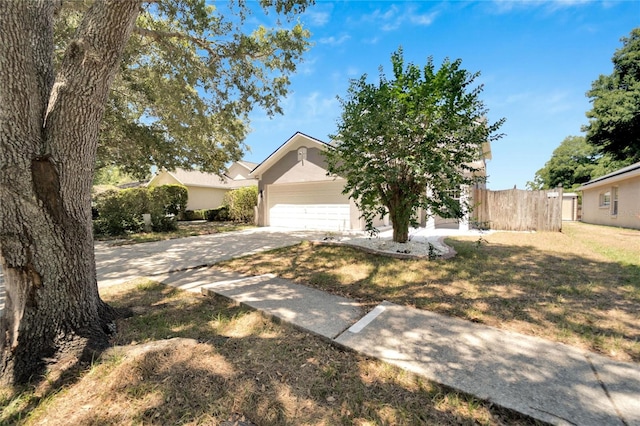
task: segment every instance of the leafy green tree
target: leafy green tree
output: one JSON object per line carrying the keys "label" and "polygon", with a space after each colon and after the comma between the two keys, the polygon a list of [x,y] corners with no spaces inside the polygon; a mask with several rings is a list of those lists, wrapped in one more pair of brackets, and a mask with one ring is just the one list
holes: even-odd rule
{"label": "leafy green tree", "polygon": [[569,136],[554,150],[551,157],[542,168],[537,171],[533,181],[527,182],[527,187],[534,190],[555,188],[561,185],[566,189],[571,190],[592,179],[602,176],[627,165],[625,161],[614,160],[609,154],[602,155],[596,147],[588,143],[584,136]]}
{"label": "leafy green tree", "polygon": [[[216,2],[214,6],[202,0],[166,1],[151,2],[141,10],[124,51],[119,73],[115,76],[101,125],[96,167],[119,166],[123,171],[137,179],[142,179],[149,174],[150,166],[154,165],[170,169],[181,168],[190,169],[196,164],[201,170],[221,174],[225,173],[225,164],[241,159],[245,147],[243,142],[249,130],[248,113],[257,105],[271,115],[282,112],[279,102],[287,93],[288,75],[294,71],[308,45],[309,32],[299,23],[280,28],[250,27],[247,20],[256,4],[251,2]],[[55,27],[57,58],[65,51],[90,2],[69,1],[64,3]],[[259,3],[285,13],[300,10],[310,0],[263,0]]]}
{"label": "leafy green tree", "polygon": [[614,53],[612,60],[614,67],[612,75],[602,75],[592,83],[592,88],[587,94],[594,106],[586,114],[590,122],[583,129],[586,133],[587,142],[599,148],[602,153],[611,155],[614,160],[620,160],[627,164],[640,161],[640,28],[636,28],[631,31],[630,37],[622,37],[623,46]]}
{"label": "leafy green tree", "polygon": [[528,182],[527,186],[532,189],[549,189],[561,186],[568,189],[574,188],[590,180],[594,177],[594,172],[598,167],[598,162],[600,158],[597,148],[587,143],[584,137],[580,136],[568,136],[553,152],[550,160],[545,163],[544,167],[536,171],[534,182]]}
{"label": "leafy green tree", "polygon": [[343,110],[338,125],[333,149],[328,149],[327,158],[330,173],[346,178],[345,190],[360,208],[368,228],[372,230],[374,217],[388,213],[393,225],[393,240],[399,242],[407,242],[409,225],[415,224],[419,207],[443,217],[461,217],[470,206],[459,203],[456,196],[461,186],[475,184],[479,179],[472,163],[482,157],[483,144],[501,137],[496,132],[505,120],[490,124],[486,120],[487,110],[479,97],[483,86],[471,87],[479,73],[472,74],[461,68],[461,60],[452,61],[446,60],[437,71],[430,57],[423,70],[412,64],[404,65],[403,53],[400,49],[391,56],[394,79],[388,80],[381,70],[378,84],[367,83],[367,75],[351,82],[346,99],[340,99]]}
{"label": "leafy green tree", "polygon": [[[91,217],[91,187],[98,150],[111,152],[99,155],[104,164],[133,164],[130,171],[143,170],[142,164],[168,161],[168,167],[184,164],[201,164],[205,170],[214,170],[238,155],[249,110],[256,104],[276,113],[280,97],[286,92],[287,78],[307,46],[308,33],[300,26],[250,29],[246,17],[250,11],[244,1],[233,2],[229,12],[222,12],[200,0],[97,0],[91,1],[3,0],[0,16],[0,188],[0,255],[7,299],[0,321],[0,380],[17,385],[41,377],[49,359],[86,359],[107,346],[117,312],[100,299],[97,285]],[[289,17],[304,9],[309,0],[262,0],[255,4]],[[66,19],[72,24],[56,27],[57,19]]]}

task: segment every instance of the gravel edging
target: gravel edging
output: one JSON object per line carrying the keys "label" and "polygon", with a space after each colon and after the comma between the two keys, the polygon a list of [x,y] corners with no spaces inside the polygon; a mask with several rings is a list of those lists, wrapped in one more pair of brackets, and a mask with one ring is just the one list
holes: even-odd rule
{"label": "gravel edging", "polygon": [[[435,259],[429,259],[429,253],[407,253],[388,251],[377,249],[367,245],[360,244],[356,241],[348,239],[343,241],[337,240],[317,240],[311,241],[311,244],[318,246],[338,246],[355,248],[369,254],[378,255],[404,260],[413,259],[446,260],[454,257],[457,253],[454,248],[445,244],[444,241],[445,237],[439,237],[436,244],[440,246],[440,250],[436,249],[438,253]],[[428,248],[429,241],[420,242],[416,242],[413,244],[421,244]],[[446,249],[446,252],[442,252],[441,249]]]}

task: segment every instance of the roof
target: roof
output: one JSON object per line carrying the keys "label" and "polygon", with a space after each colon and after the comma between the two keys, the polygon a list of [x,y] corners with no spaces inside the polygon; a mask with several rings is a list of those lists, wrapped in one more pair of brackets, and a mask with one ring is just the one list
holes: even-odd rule
{"label": "roof", "polygon": [[237,161],[236,164],[238,164],[244,167],[248,170],[250,171],[257,167],[259,164],[260,163],[256,163],[242,160],[243,161]]}
{"label": "roof", "polygon": [[281,145],[261,163],[252,170],[250,176],[256,176],[268,169],[284,155],[285,155],[287,151],[284,147],[293,143],[303,140],[317,146],[321,149],[324,149],[330,145],[327,143],[315,138],[298,131],[295,133]]}
{"label": "roof", "polygon": [[640,176],[640,161],[631,165],[617,170],[613,172],[598,178],[592,180],[584,184],[575,190],[582,191],[586,189],[589,189],[616,182],[636,176]]}
{"label": "roof", "polygon": [[[196,170],[191,170],[177,169],[174,171],[161,171],[156,176],[157,176],[161,173],[167,173],[183,185],[187,186],[203,187],[212,188],[233,189],[256,184],[255,180],[253,179],[234,180],[226,176],[221,177],[218,175],[212,173],[208,173]],[[155,176],[154,177],[149,183],[155,179]]]}

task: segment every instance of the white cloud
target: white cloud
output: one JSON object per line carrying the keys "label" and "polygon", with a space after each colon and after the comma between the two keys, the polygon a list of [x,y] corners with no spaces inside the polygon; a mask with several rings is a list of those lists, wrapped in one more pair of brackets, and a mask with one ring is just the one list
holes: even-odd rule
{"label": "white cloud", "polygon": [[301,63],[297,66],[297,72],[298,74],[309,75],[315,73],[316,69],[317,58],[315,57],[305,57]]}
{"label": "white cloud", "polygon": [[330,13],[322,11],[308,11],[305,13],[305,17],[309,18],[310,24],[316,26],[322,26],[326,25],[329,21],[330,17]]}
{"label": "white cloud", "polygon": [[395,5],[391,5],[386,11],[379,9],[375,10],[372,14],[367,15],[362,18],[367,22],[372,22],[383,31],[393,31],[408,25],[421,26],[427,26],[432,24],[437,15],[437,12],[423,13],[419,13],[416,7],[412,5],[406,5],[401,9]]}
{"label": "white cloud", "polygon": [[576,6],[578,6],[592,2],[592,0],[493,0],[493,2],[496,7],[496,12],[501,13],[507,13],[516,10],[520,10],[528,8],[543,8],[551,12]]}
{"label": "white cloud", "polygon": [[312,120],[321,117],[333,116],[338,107],[338,101],[333,97],[323,97],[320,92],[315,91],[311,93],[306,97],[304,98],[303,103],[306,108],[305,113],[305,118]]}
{"label": "white cloud", "polygon": [[333,36],[322,38],[319,41],[320,44],[326,44],[330,45],[335,46],[342,44],[351,38],[348,34],[345,34],[337,38]]}

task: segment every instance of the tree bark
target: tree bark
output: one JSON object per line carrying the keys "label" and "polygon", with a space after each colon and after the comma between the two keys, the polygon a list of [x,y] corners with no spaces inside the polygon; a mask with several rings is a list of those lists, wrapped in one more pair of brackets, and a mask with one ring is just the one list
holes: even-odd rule
{"label": "tree bark", "polygon": [[98,140],[98,131],[111,83],[117,71],[122,51],[129,37],[141,4],[133,0],[97,0],[86,13],[56,75],[53,66],[53,23],[56,4],[48,0],[5,0],[0,15],[0,196],[0,250],[6,290],[5,309],[0,320],[0,370],[3,382],[21,384],[37,378],[43,373],[47,363],[69,349],[81,348],[86,354],[107,346],[109,327],[113,320],[113,312],[99,297],[96,279],[90,205],[91,186]]}
{"label": "tree bark", "polygon": [[393,231],[393,242],[405,243],[408,241],[410,220],[411,218],[411,205],[407,203],[406,195],[402,188],[397,184],[393,184],[390,189],[390,193],[387,198],[388,202],[387,208],[389,211],[389,216],[392,223]]}

